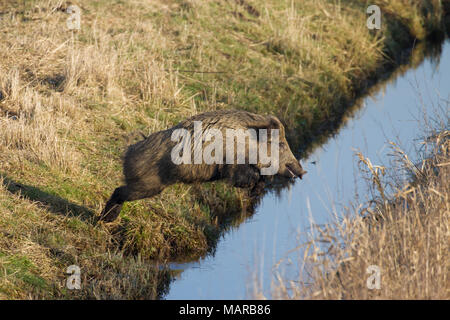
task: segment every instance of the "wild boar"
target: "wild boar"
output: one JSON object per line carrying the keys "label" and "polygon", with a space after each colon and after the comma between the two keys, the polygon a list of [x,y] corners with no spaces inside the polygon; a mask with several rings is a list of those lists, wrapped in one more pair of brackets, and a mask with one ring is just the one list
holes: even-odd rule
{"label": "wild boar", "polygon": [[179,182],[186,183],[204,182],[225,179],[234,186],[244,188],[253,188],[261,183],[266,175],[276,175],[288,178],[302,177],[306,172],[293,154],[286,140],[284,127],[277,117],[261,115],[239,110],[222,110],[198,114],[169,129],[153,133],[145,139],[129,147],[125,154],[123,170],[126,185],[116,188],[101,214],[100,219],[109,223],[117,218],[125,201],[131,201],[151,197],[158,194],[166,187]]}

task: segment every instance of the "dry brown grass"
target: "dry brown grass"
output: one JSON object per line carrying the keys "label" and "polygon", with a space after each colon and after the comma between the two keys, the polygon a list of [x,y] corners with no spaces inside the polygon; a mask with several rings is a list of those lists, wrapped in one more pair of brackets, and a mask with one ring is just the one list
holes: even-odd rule
{"label": "dry brown grass", "polygon": [[[384,176],[386,168],[374,165],[359,152],[358,156],[363,169],[368,175],[370,185],[377,191],[378,196],[369,204],[364,207],[360,204],[355,210],[349,210],[340,221],[315,228],[317,236],[301,246],[304,251],[299,263],[299,279],[287,279],[279,274],[273,284],[272,298],[279,299],[450,299],[449,260],[450,213],[450,131],[444,130],[425,142],[430,156],[419,164],[413,163],[397,146],[393,146],[399,160],[399,167],[393,170],[408,170],[412,180],[406,185],[390,184],[397,191],[390,196],[386,190],[386,180]],[[379,266],[381,273],[380,289],[368,289],[367,282],[372,272],[367,273],[368,266]],[[256,292],[256,297],[263,298],[262,293]]]}
{"label": "dry brown grass", "polygon": [[[12,69],[1,82],[3,86],[4,103],[9,109],[4,112],[6,116],[0,118],[0,125],[2,129],[0,133],[0,150],[3,154],[2,159],[9,158],[9,166],[20,165],[26,160],[38,162],[50,167],[55,167],[64,172],[72,171],[76,173],[79,169],[78,163],[81,156],[74,149],[67,136],[71,119],[60,111],[65,106],[61,106],[62,101],[56,101],[55,97],[50,98],[44,97],[36,91],[22,83],[17,69]],[[57,133],[62,130],[66,132]],[[54,117],[56,112],[58,116]]]}

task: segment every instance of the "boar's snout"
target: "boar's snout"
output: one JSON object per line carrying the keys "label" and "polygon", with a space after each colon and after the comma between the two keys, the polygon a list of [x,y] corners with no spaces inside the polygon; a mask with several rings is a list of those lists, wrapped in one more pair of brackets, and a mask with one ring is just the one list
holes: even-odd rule
{"label": "boar's snout", "polygon": [[291,176],[291,178],[300,177],[298,178],[302,179],[302,176],[308,172],[304,170],[303,169],[299,161],[295,161],[294,163],[290,163],[286,164],[286,167],[289,172]]}

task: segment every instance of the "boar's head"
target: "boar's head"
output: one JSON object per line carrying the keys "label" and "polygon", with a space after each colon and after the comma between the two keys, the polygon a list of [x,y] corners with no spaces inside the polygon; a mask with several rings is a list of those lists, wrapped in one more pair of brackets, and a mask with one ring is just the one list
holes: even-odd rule
{"label": "boar's head", "polygon": [[[299,177],[301,180],[303,175],[307,173],[302,167],[299,160],[296,159],[291,150],[285,136],[285,130],[283,125],[278,118],[273,116],[269,116],[269,122],[270,124],[267,131],[268,136],[267,140],[268,144],[267,146],[268,154],[272,157],[273,144],[278,144],[278,170],[276,173],[276,175],[288,178],[294,178]],[[278,129],[278,139],[275,138],[272,133],[272,129]]]}

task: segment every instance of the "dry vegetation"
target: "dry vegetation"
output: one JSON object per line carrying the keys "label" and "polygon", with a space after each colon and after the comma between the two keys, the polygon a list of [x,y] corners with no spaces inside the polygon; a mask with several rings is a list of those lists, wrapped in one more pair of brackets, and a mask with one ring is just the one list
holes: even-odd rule
{"label": "dry vegetation", "polygon": [[[299,263],[299,277],[295,279],[288,279],[279,273],[273,283],[272,298],[281,299],[450,299],[449,261],[450,207],[450,133],[448,129],[448,111],[446,111],[447,118],[438,132],[434,132],[424,142],[424,153],[427,158],[419,163],[412,162],[405,153],[392,143],[393,155],[397,160],[398,167],[390,168],[375,165],[360,153],[357,154],[361,165],[361,169],[367,176],[370,189],[377,195],[369,204],[358,204],[346,212],[341,220],[324,226],[317,226],[316,235],[309,241],[299,246],[302,251]],[[374,272],[367,269],[371,266],[378,266],[380,271],[380,288],[369,289],[367,283],[375,284],[369,278]],[[406,173],[409,177],[409,182],[405,185],[398,172]],[[257,297],[262,298],[262,292],[255,292]],[[394,175],[388,174],[387,171],[393,171]],[[395,190],[390,194],[388,190]]]}
{"label": "dry vegetation", "polygon": [[[96,225],[94,221],[111,192],[121,181],[121,156],[126,145],[139,138],[139,132],[146,134],[165,128],[188,116],[204,110],[227,108],[237,108],[278,115],[290,127],[289,138],[296,145],[309,146],[314,139],[340,122],[347,105],[383,72],[393,67],[402,50],[416,38],[421,41],[429,34],[442,28],[440,1],[376,1],[388,14],[382,32],[370,32],[366,27],[365,1],[335,1],[319,0],[297,1],[138,1],[74,1],[82,10],[81,31],[69,31],[66,26],[66,2],[57,0],[31,1],[0,1],[0,298],[155,298],[168,286],[168,273],[150,265],[148,259],[197,257],[206,254],[214,245],[226,226],[244,220],[247,201],[244,192],[219,183],[202,186],[174,186],[153,199],[126,204],[120,221],[112,226]],[[64,269],[71,264],[81,265],[83,275],[83,291],[75,293],[64,290]]]}

